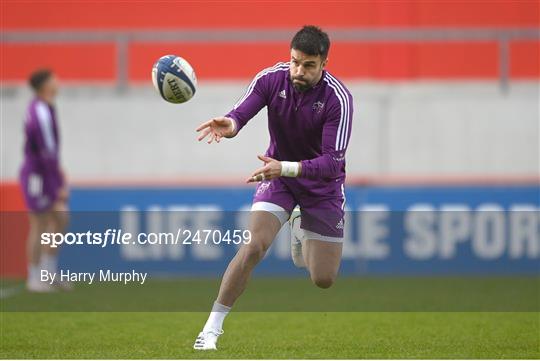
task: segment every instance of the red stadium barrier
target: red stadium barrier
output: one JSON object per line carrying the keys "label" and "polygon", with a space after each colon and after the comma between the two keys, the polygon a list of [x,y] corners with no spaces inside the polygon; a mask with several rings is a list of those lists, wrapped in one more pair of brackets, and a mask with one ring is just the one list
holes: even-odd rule
{"label": "red stadium barrier", "polygon": [[[499,76],[498,45],[494,42],[430,42],[358,43],[338,42],[333,45],[328,69],[340,77],[382,80],[410,80],[433,79],[471,80],[496,80]],[[150,82],[150,68],[159,56],[170,53],[181,54],[196,66],[197,75],[201,80],[246,79],[251,78],[262,68],[287,59],[287,45],[280,43],[219,43],[210,45],[203,43],[134,43],[129,46],[129,80],[135,82]],[[29,45],[25,44],[3,44],[3,63],[1,79],[7,81],[25,80],[29,72],[36,68],[35,59],[40,59],[40,66],[55,68],[62,80],[113,82],[116,77],[116,53],[113,44],[60,45],[56,44]],[[540,79],[540,42],[511,42],[510,75],[512,79]],[[246,54],[246,57],[235,55],[230,54]]]}
{"label": "red stadium barrier", "polygon": [[510,43],[510,76],[515,79],[540,78],[540,42],[530,41],[518,41]]}
{"label": "red stadium barrier", "polygon": [[[499,70],[497,57],[498,51],[497,44],[493,42],[470,42],[376,43],[336,42],[332,47],[328,69],[341,78],[369,78],[383,80],[446,79],[497,79]],[[129,46],[130,62],[129,80],[150,82],[149,70],[157,58],[164,54],[181,54],[191,63],[196,65],[197,76],[201,79],[226,79],[251,78],[264,67],[273,65],[279,61],[288,61],[288,44],[276,43],[221,43],[212,45],[196,43],[136,43]]]}
{"label": "red stadium barrier", "polygon": [[277,1],[228,1],[224,2],[208,1],[137,1],[133,2],[119,1],[45,1],[35,0],[25,1],[3,0],[2,5],[4,30],[85,29],[96,30],[113,29],[237,28],[297,28],[307,22],[329,27],[539,27],[540,4],[537,0],[503,1],[499,0],[491,1],[478,0],[464,1],[447,0],[407,1],[333,1],[321,2],[289,1],[285,3]]}
{"label": "red stadium barrier", "polygon": [[[287,58],[287,41],[257,42],[241,36],[230,41],[210,42],[213,34],[219,34],[221,30],[237,30],[245,34],[257,29],[266,31],[280,29],[293,32],[307,21],[301,14],[309,13],[309,21],[328,30],[394,30],[393,36],[385,40],[379,36],[370,40],[354,41],[344,38],[333,42],[330,67],[339,77],[384,80],[492,80],[525,79],[536,80],[540,78],[540,43],[534,34],[519,38],[491,31],[495,38],[469,37],[467,30],[515,30],[538,29],[540,25],[540,3],[536,1],[407,1],[394,2],[372,1],[316,2],[192,2],[116,1],[98,2],[78,1],[62,2],[46,0],[42,1],[2,1],[2,31],[23,34],[44,35],[36,42],[11,40],[1,44],[3,66],[0,70],[0,79],[9,82],[25,81],[27,74],[37,66],[47,66],[57,71],[63,80],[111,82],[116,81],[149,82],[151,65],[158,57],[167,53],[181,54],[193,63],[200,79],[248,79],[263,67]],[[172,38],[171,42],[132,40],[132,32],[168,30],[200,30],[199,36],[182,43]],[[452,41],[444,37],[395,39],[401,29],[462,31],[463,37],[451,37]],[[69,40],[72,34],[102,34],[98,41]],[[50,40],[54,34],[63,34],[65,40]],[[127,73],[117,74],[119,68]],[[123,45],[128,48],[125,54],[122,49]],[[126,58],[116,59],[122,53]],[[509,46],[506,53],[506,40]]]}
{"label": "red stadium barrier", "polygon": [[115,44],[111,43],[87,44],[74,43],[66,44],[2,44],[2,56],[1,79],[7,81],[26,80],[29,74],[38,67],[47,67],[55,70],[61,79],[66,80],[97,81],[113,82],[116,77],[116,57]]}
{"label": "red stadium barrier", "polygon": [[202,43],[160,43],[156,44],[146,43],[134,43],[129,48],[129,58],[131,62],[129,68],[129,79],[138,82],[151,82],[150,72],[152,66],[159,57],[168,54],[179,54],[193,64],[199,79],[224,79],[247,78],[252,77],[262,69],[261,67],[271,66],[280,61],[287,60],[287,45],[280,43],[266,43],[262,44],[252,43],[218,43],[214,44]]}

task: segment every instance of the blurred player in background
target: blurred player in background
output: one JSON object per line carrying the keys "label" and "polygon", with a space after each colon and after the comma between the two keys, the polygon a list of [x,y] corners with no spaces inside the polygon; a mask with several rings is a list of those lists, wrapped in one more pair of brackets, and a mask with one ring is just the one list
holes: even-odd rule
{"label": "blurred player in background", "polygon": [[59,140],[59,133],[54,103],[58,90],[58,80],[50,70],[45,69],[34,72],[30,77],[29,82],[35,96],[29,104],[24,127],[25,134],[24,159],[20,174],[21,186],[29,213],[30,226],[27,244],[28,272],[27,289],[34,292],[50,292],[60,288],[70,290],[71,284],[63,282],[58,282],[54,285],[40,281],[41,269],[50,272],[57,272],[57,256],[58,248],[52,248],[41,244],[40,240],[42,232],[64,232],[68,222],[68,210],[67,206],[68,192],[64,173],[60,165]]}
{"label": "blurred player in background", "polygon": [[[263,107],[267,106],[270,137],[270,144],[265,156],[257,156],[265,165],[254,172],[247,182],[259,182],[254,196],[250,223],[251,243],[242,246],[230,263],[223,277],[218,296],[209,318],[193,347],[201,350],[216,349],[217,338],[223,333],[222,326],[225,317],[244,290],[255,266],[264,256],[282,226],[289,220],[292,227],[291,251],[294,263],[299,267],[306,267],[312,280],[318,287],[329,288],[337,276],[341,259],[344,222],[344,208],[345,154],[351,132],[352,114],[352,96],[343,84],[325,70],[330,44],[328,35],[315,26],[305,26],[293,37],[290,48],[290,63],[280,63],[259,73],[249,86],[247,91],[226,116],[214,118],[198,127],[200,141],[208,136],[208,143],[234,137]],[[298,204],[300,211],[294,209]]]}

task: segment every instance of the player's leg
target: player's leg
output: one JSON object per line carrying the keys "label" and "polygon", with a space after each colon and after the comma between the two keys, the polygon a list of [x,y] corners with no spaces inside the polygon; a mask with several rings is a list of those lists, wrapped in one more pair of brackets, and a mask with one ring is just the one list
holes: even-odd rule
{"label": "player's leg", "polygon": [[[58,199],[54,204],[50,213],[51,214],[48,226],[48,231],[55,233],[65,233],[69,222],[69,210],[66,199]],[[43,245],[41,260],[41,268],[46,270],[49,272],[58,272],[58,254],[60,247],[51,247],[48,245]],[[59,277],[56,277],[54,285],[60,289],[68,291],[73,290],[73,285],[69,282],[59,280]]]}
{"label": "player's leg", "polygon": [[283,221],[270,212],[262,210],[256,210],[251,213],[250,225],[249,229],[251,233],[251,241],[247,244],[243,244],[229,264],[222,279],[217,299],[214,304],[211,312],[202,332],[200,332],[193,347],[198,350],[211,350],[216,349],[217,338],[223,333],[222,328],[223,322],[234,303],[237,299],[244,291],[249,280],[253,269],[262,259],[273,240],[279,231],[284,221],[288,218],[288,213],[282,217]]}
{"label": "player's leg", "polygon": [[53,212],[52,213],[52,223],[51,228],[55,231],[53,232],[65,233],[67,229],[69,222],[69,207],[66,199],[58,199],[54,204],[52,208]]}
{"label": "player's leg", "polygon": [[[311,274],[320,274],[322,266],[325,270],[327,266],[330,268],[339,267],[341,257],[342,241],[341,237],[331,237],[312,232],[307,231],[301,228],[302,220],[301,211],[300,207],[296,207],[292,213],[289,221],[291,236],[291,256],[296,267],[301,268],[307,268]],[[325,254],[327,251],[330,258],[328,259],[329,265],[324,265],[316,261],[319,257],[319,253]],[[310,271],[309,264],[310,260],[320,265],[317,270]],[[313,252],[309,252],[309,248],[314,248]],[[332,246],[331,243],[337,243],[337,246]],[[308,242],[313,240],[317,242]]]}
{"label": "player's leg", "polygon": [[202,331],[195,342],[194,348],[200,350],[216,349],[216,340],[222,332],[223,321],[234,303],[243,292],[254,268],[262,259],[282,226],[286,222],[296,202],[286,187],[279,179],[259,183],[254,198],[250,220],[251,241],[240,248],[229,264],[222,279],[219,292],[209,317]]}
{"label": "player's leg", "polygon": [[250,226],[251,238],[251,242],[242,246],[229,264],[224,274],[217,299],[217,303],[231,307],[244,290],[254,268],[262,259],[279,231],[282,225],[281,221],[273,213],[266,211],[253,211],[251,214]]}
{"label": "player's leg", "polygon": [[29,231],[27,241],[28,276],[26,285],[28,290],[32,292],[53,292],[55,288],[46,282],[41,282],[41,261],[42,255],[41,234],[47,231],[47,227],[50,221],[50,213],[47,211],[43,212],[29,212]]}
{"label": "player's leg", "polygon": [[323,198],[311,197],[305,197],[300,200],[301,207],[300,228],[299,236],[302,240],[302,253],[304,261],[314,284],[322,288],[329,288],[334,282],[337,276],[341,262],[344,221],[344,206],[345,198],[342,190],[334,197],[327,197]]}
{"label": "player's leg", "polygon": [[311,239],[307,239],[304,243],[303,252],[307,268],[309,271],[312,282],[317,286],[321,288],[329,288],[335,281],[337,277],[341,260],[342,252],[342,243],[325,240]]}
{"label": "player's leg", "polygon": [[55,290],[53,286],[45,282],[41,282],[41,259],[42,255],[41,234],[48,231],[47,227],[50,221],[50,209],[51,203],[50,199],[45,193],[44,180],[43,175],[30,168],[23,167],[20,177],[21,186],[28,211],[29,217],[29,230],[26,243],[28,267],[27,290],[34,292],[50,292]]}

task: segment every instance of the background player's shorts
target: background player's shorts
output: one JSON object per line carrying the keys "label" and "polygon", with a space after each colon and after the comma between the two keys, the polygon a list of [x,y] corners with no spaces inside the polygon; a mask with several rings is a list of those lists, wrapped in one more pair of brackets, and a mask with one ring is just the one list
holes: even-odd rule
{"label": "background player's shorts", "polygon": [[20,182],[24,197],[25,202],[28,209],[35,212],[42,212],[48,210],[54,203],[57,199],[61,184],[57,179],[53,179],[36,170],[23,167],[20,174]]}
{"label": "background player's shorts", "polygon": [[343,237],[344,219],[344,202],[345,200],[343,196],[337,197],[333,196],[327,197],[307,195],[298,190],[294,190],[290,187],[280,178],[276,178],[271,180],[260,182],[257,187],[253,200],[252,210],[264,210],[275,214],[283,225],[288,219],[295,206],[299,204],[301,212],[301,227],[305,232],[307,239],[314,239],[335,242],[341,242]]}

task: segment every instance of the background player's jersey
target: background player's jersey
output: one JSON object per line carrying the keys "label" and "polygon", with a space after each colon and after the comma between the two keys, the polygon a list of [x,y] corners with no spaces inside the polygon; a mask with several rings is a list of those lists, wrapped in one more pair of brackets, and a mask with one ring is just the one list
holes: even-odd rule
{"label": "background player's jersey", "polygon": [[54,107],[36,98],[29,105],[24,127],[25,136],[24,155],[24,160],[20,175],[22,188],[29,208],[33,210],[40,210],[45,208],[55,200],[59,189],[62,185],[63,180],[60,172],[59,147],[59,136],[55,111]]}
{"label": "background player's jersey", "polygon": [[24,129],[25,133],[24,158],[25,165],[31,166],[34,170],[46,173],[54,173],[59,171],[59,137],[55,109],[50,105],[36,98],[29,105]]}
{"label": "background player's jersey", "polygon": [[313,87],[304,92],[300,92],[295,89],[289,75],[289,63],[279,63],[273,67],[261,71],[250,84],[246,92],[226,116],[234,119],[239,130],[266,105],[268,109],[268,124],[270,135],[270,143],[266,155],[281,161],[302,161],[302,173],[300,178],[282,178],[291,187],[300,187],[306,191],[317,195],[342,196],[342,185],[345,179],[345,154],[351,132],[353,108],[352,96],[345,86],[328,72],[324,70],[320,81]]}

